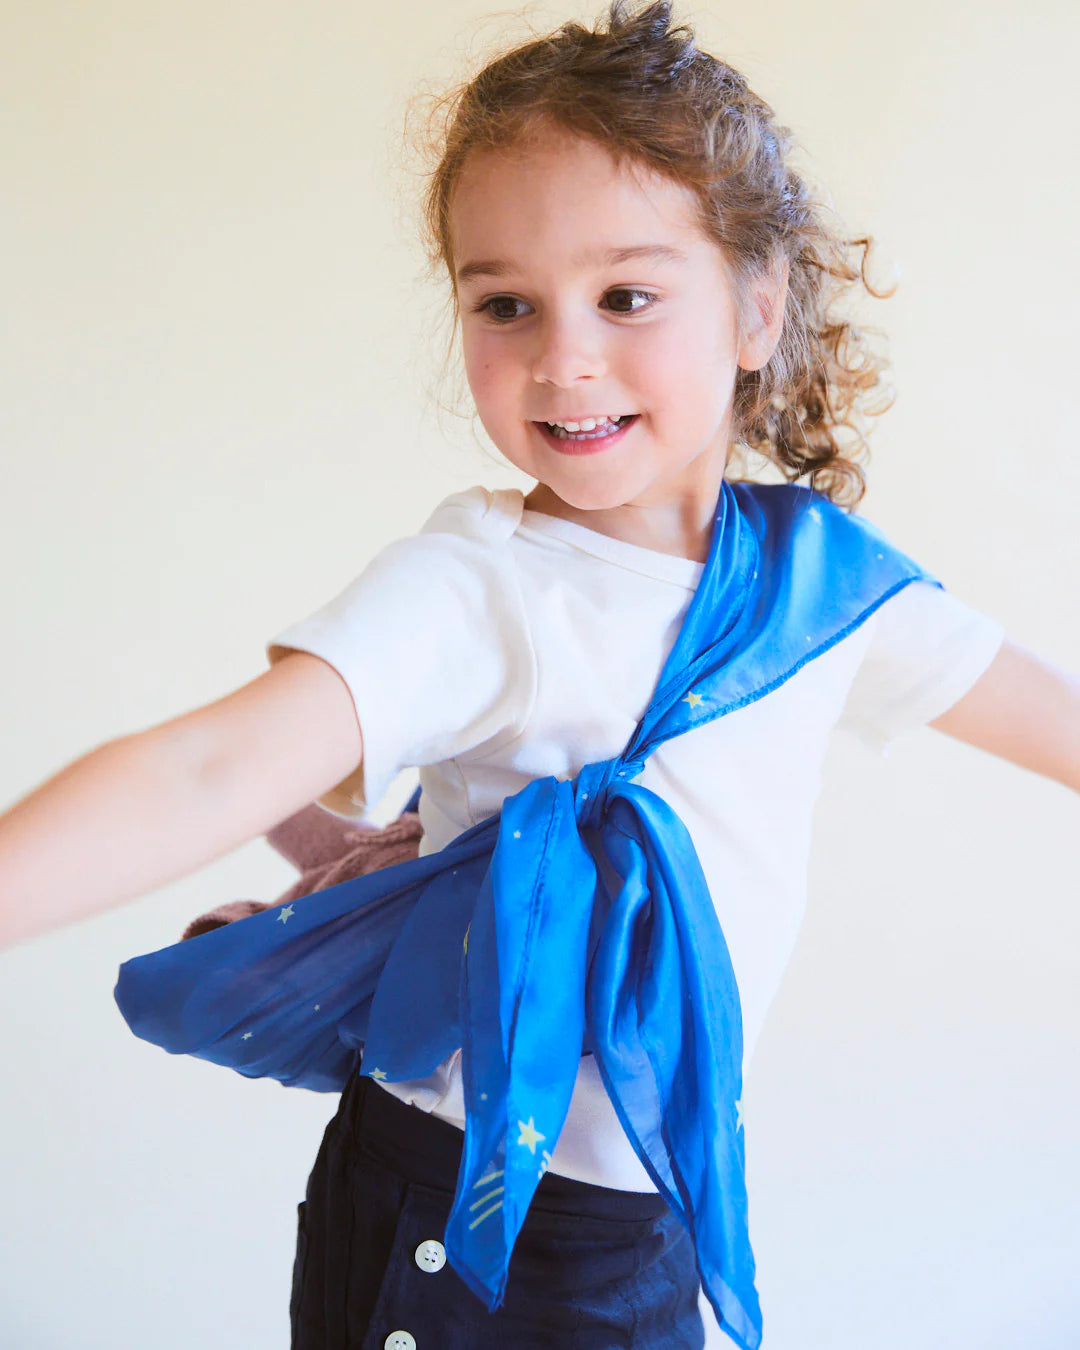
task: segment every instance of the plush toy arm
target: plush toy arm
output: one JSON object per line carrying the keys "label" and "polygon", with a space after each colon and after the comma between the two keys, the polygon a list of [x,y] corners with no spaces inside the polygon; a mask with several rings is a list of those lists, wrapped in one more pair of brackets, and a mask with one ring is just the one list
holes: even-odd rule
{"label": "plush toy arm", "polygon": [[315,803],[311,803],[269,830],[264,838],[274,849],[302,873],[342,858],[367,836],[378,831],[378,827],[370,822],[343,819],[324,810]]}
{"label": "plush toy arm", "polygon": [[184,930],[182,941],[272,907],[287,904],[313,892],[418,856],[422,830],[418,814],[408,811],[383,829],[367,823],[339,820],[312,804],[273,828],[266,837],[276,851],[299,867],[302,876],[281,896],[271,902],[241,900],[224,903],[192,920]]}
{"label": "plush toy arm", "polygon": [[234,921],[269,908],[269,903],[246,900],[240,900],[226,903],[193,919],[184,930],[181,937],[182,941],[195,937]]}

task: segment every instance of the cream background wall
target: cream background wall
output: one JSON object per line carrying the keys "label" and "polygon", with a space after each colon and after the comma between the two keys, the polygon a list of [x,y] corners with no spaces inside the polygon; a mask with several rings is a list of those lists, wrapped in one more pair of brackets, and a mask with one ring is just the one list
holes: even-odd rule
{"label": "cream background wall", "polygon": [[[262,671],[265,638],[334,594],[389,540],[414,530],[442,496],[472,483],[529,486],[455,420],[433,412],[439,302],[423,273],[398,146],[403,107],[419,82],[457,75],[466,56],[524,25],[465,0],[373,4],[2,0],[0,159],[3,349],[0,358],[0,631],[3,635],[0,804],[7,805],[90,747],[216,698]],[[1079,1333],[1080,921],[1076,867],[1080,802],[1065,790],[927,730],[879,761],[854,744],[836,743],[819,811],[807,925],[748,1077],[745,1100],[752,1225],[769,1350],[1065,1349]],[[866,512],[962,598],[999,618],[1014,639],[1080,669],[1076,360],[1080,278],[1075,242],[1080,12],[1066,0],[722,5],[683,8],[704,46],[738,64],[796,132],[851,230],[873,232],[903,285],[867,316],[890,332],[900,401],[879,426]],[[190,915],[228,897],[277,895],[293,872],[259,840],[142,900],[0,956],[0,1021],[5,1049],[0,1190],[0,1344],[13,1350],[284,1350],[295,1209],[333,1102],[169,1057],[129,1036],[110,998],[120,961],[175,940]],[[597,12],[577,3],[530,9],[537,28]],[[412,785],[402,780],[381,806],[383,820],[400,810]]]}

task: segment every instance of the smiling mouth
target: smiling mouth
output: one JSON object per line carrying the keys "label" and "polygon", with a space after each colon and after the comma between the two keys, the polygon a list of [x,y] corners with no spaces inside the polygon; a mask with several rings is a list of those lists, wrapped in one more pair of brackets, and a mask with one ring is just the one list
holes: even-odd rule
{"label": "smiling mouth", "polygon": [[615,418],[593,419],[594,425],[588,429],[567,430],[565,426],[550,422],[542,421],[534,424],[545,429],[552,435],[560,439],[580,440],[603,437],[628,424],[638,415],[628,414]]}
{"label": "smiling mouth", "polygon": [[568,432],[564,428],[545,421],[537,421],[533,423],[550,446],[565,454],[578,455],[605,449],[619,441],[639,418],[641,414],[630,414],[613,419],[602,426],[589,431]]}

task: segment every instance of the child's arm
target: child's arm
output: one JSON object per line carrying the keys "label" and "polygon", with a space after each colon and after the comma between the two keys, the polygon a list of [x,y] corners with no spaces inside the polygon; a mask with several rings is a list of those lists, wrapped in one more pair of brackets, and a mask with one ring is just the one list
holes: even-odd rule
{"label": "child's arm", "polygon": [[1047,662],[1007,640],[982,676],[959,701],[931,724],[934,728],[1080,791],[1080,677]]}
{"label": "child's arm", "polygon": [[324,660],[306,653],[292,651],[259,677],[221,699],[155,727],[110,741],[77,759],[0,816],[0,947],[111,907],[193,871],[275,826],[349,775],[361,763],[362,739],[352,699],[343,680]]}

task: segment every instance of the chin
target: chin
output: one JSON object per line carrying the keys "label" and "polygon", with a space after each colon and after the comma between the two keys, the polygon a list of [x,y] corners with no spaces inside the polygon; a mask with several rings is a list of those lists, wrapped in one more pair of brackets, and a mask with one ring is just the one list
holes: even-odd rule
{"label": "chin", "polygon": [[623,489],[608,482],[566,484],[548,481],[543,484],[547,491],[557,497],[566,505],[574,509],[584,511],[598,511],[615,509],[627,503],[633,497]]}

